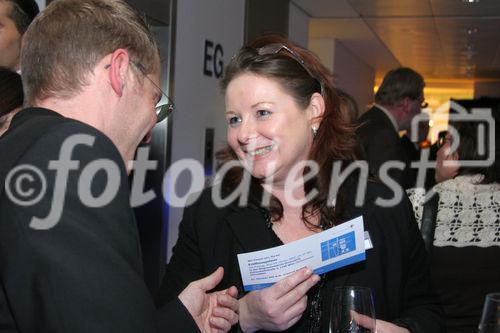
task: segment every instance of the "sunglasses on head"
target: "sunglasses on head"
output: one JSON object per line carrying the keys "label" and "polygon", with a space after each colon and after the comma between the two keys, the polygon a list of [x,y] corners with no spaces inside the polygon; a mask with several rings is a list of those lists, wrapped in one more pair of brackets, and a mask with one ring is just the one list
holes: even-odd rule
{"label": "sunglasses on head", "polygon": [[319,83],[321,90],[321,95],[325,95],[322,93],[324,92],[323,85],[319,79],[308,69],[305,63],[295,51],[283,44],[279,43],[273,43],[264,46],[256,50],[259,55],[268,55],[277,54],[282,51],[286,51],[290,56],[292,58],[301,65],[302,68],[314,79]]}

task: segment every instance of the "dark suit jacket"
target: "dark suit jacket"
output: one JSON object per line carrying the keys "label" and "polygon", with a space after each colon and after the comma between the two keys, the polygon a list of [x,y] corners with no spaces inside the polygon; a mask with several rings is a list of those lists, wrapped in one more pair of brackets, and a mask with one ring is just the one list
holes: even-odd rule
{"label": "dark suit jacket", "polygon": [[[410,161],[420,161],[421,157],[422,149],[415,147],[415,145],[405,133],[400,139],[402,146],[406,153]],[[429,189],[436,184],[435,179],[435,169],[426,169],[426,175],[424,185],[423,183],[425,189]],[[412,187],[421,184],[416,184],[418,174],[418,170],[416,168],[412,168],[409,172],[411,179],[414,179],[414,184],[411,183]],[[431,146],[431,147],[423,149],[429,149],[429,161],[436,161],[436,152],[435,147]]]}
{"label": "dark suit jacket", "polygon": [[[38,202],[25,206],[17,204],[12,200],[13,185],[10,192],[0,189],[0,332],[67,333],[87,332],[98,333],[128,333],[197,331],[196,325],[180,301],[176,298],[158,312],[144,282],[140,249],[136,223],[129,202],[128,181],[122,158],[114,145],[105,135],[88,125],[65,118],[54,112],[44,109],[26,109],[16,115],[9,130],[0,140],[0,178],[3,185],[6,177],[15,166],[29,165],[38,168],[46,181],[46,190]],[[80,201],[79,187],[83,194],[87,182],[79,183],[83,169],[98,159],[105,159],[117,167],[108,180],[104,171],[97,172],[89,189],[94,197],[101,196],[110,180],[114,180],[118,186],[116,195],[112,196],[108,204],[101,207],[88,207]],[[69,157],[78,163],[75,170],[68,171],[68,178],[56,182],[56,173],[50,161],[58,161],[62,144],[73,134],[79,134],[94,141],[91,145],[77,144]],[[48,230],[36,230],[29,226],[33,217],[46,218],[56,202],[61,203],[63,210],[58,223]],[[26,179],[21,183],[24,191],[35,190],[35,194],[44,189],[41,182]],[[63,185],[62,190],[54,196],[54,190],[57,185]],[[9,185],[15,184],[12,177]]]}
{"label": "dark suit jacket", "polygon": [[414,175],[409,167],[410,159],[401,141],[398,133],[385,113],[381,110],[374,106],[360,117],[358,121],[359,127],[356,133],[363,149],[364,157],[368,163],[370,172],[379,178],[379,171],[383,163],[390,161],[400,161],[404,163],[405,167],[402,171],[397,169],[391,169],[389,175],[399,184],[405,189],[413,187],[415,183]]}
{"label": "dark suit jacket", "polygon": [[[366,252],[367,260],[329,273],[323,294],[322,309],[321,332],[328,332],[328,322],[331,301],[330,297],[335,286],[348,285],[368,286],[373,290],[377,317],[410,328],[413,333],[443,332],[442,310],[431,290],[429,279],[428,260],[409,200],[405,197],[402,203],[390,208],[379,208],[373,201],[379,196],[386,198],[392,197],[392,193],[381,184],[369,184],[364,208],[349,207],[346,210],[345,219],[363,215],[365,230],[369,231],[374,248]],[[160,305],[172,298],[190,282],[211,272],[219,266],[223,266],[225,270],[225,277],[217,289],[223,289],[233,285],[237,286],[242,297],[243,293],[242,283],[236,254],[276,247],[276,237],[266,224],[264,216],[260,210],[247,207],[239,207],[235,204],[219,209],[212,203],[210,191],[206,190],[193,205],[185,209],[184,216],[179,228],[179,237],[157,300]],[[301,332],[304,327],[303,322],[308,314],[304,314],[298,325],[291,328],[289,332]],[[355,191],[345,196],[352,199]]]}

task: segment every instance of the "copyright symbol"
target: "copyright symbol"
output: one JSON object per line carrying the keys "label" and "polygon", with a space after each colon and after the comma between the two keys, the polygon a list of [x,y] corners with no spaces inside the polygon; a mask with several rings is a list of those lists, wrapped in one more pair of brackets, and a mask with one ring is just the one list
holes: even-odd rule
{"label": "copyright symbol", "polygon": [[5,190],[7,195],[11,201],[20,206],[30,206],[39,202],[45,194],[47,187],[46,179],[40,169],[30,165],[20,165],[11,170],[8,174],[5,181]]}

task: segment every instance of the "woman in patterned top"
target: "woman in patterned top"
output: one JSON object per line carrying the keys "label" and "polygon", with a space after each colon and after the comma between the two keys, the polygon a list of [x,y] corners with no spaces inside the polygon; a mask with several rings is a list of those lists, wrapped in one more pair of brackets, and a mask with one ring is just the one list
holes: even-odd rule
{"label": "woman in patterned top", "polygon": [[[488,142],[479,142],[478,122],[463,122],[453,124],[449,127],[456,129],[456,135],[447,134],[442,143],[437,156],[436,180],[438,184],[432,189],[439,195],[439,199],[432,251],[432,278],[436,290],[439,294],[445,310],[447,329],[448,333],[476,332],[480,318],[484,299],[487,293],[500,290],[500,266],[497,261],[500,256],[500,168],[498,157],[498,134],[496,134],[496,152],[485,149],[485,154],[481,155],[478,146],[489,147]],[[422,219],[424,196],[423,189],[410,189],[408,193],[414,207],[415,214],[418,222]],[[488,154],[493,154],[495,159],[492,165],[482,168],[461,166],[459,161],[473,160],[478,161],[487,159]],[[453,143],[457,144],[458,148],[452,150]]]}

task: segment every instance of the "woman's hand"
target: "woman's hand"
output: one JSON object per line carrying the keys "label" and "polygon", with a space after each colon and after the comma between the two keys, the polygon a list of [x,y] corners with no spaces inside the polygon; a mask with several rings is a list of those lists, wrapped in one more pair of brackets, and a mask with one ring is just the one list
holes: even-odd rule
{"label": "woman's hand", "polygon": [[313,275],[313,273],[309,268],[304,268],[266,289],[248,293],[247,295],[240,299],[240,313],[239,318],[240,326],[243,332],[253,332],[259,330],[282,331],[294,325],[301,317],[307,306],[307,298],[306,294],[310,288],[314,286],[320,279],[318,275]]}
{"label": "woman's hand", "polygon": [[411,333],[407,329],[396,325],[389,322],[377,319],[375,323],[375,330],[373,324],[373,319],[365,315],[360,314],[354,311],[351,311],[352,319],[359,325],[363,327],[371,330],[377,333]]}

